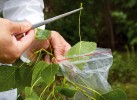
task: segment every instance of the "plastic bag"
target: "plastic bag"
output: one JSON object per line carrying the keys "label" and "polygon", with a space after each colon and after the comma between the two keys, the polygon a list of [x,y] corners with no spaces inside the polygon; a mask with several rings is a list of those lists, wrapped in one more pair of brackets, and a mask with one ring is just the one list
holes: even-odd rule
{"label": "plastic bag", "polygon": [[[109,69],[112,64],[113,60],[112,54],[110,49],[107,49],[97,48],[94,52],[90,54],[86,54],[77,56],[74,55],[74,56],[63,60],[62,63],[60,63],[61,68],[66,79],[71,81],[75,83],[78,87],[82,89],[82,90],[76,93],[74,97],[77,100],[85,100],[97,98],[97,97],[107,93],[111,91],[111,87],[107,80]],[[78,68],[82,66],[84,67],[81,69]],[[76,59],[77,57],[77,61]],[[74,59],[76,60],[73,60]]]}

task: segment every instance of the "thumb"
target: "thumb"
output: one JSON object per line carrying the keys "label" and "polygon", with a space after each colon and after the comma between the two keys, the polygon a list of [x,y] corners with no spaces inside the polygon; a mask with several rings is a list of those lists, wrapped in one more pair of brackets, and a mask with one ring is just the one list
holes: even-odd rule
{"label": "thumb", "polygon": [[26,21],[27,22],[11,22],[10,26],[11,24],[11,32],[13,33],[17,33],[15,34],[20,33],[24,33],[31,29],[32,26],[30,22]]}

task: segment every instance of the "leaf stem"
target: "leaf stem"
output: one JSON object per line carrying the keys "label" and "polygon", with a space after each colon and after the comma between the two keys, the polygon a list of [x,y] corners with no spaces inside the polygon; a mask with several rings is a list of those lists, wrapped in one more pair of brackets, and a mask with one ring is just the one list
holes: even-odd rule
{"label": "leaf stem", "polygon": [[76,85],[77,84],[71,81],[67,80],[67,81],[77,88],[79,90],[87,97],[93,100],[97,100],[96,99],[88,95],[85,90],[82,89]]}
{"label": "leaf stem", "polygon": [[36,84],[41,78],[40,76],[34,83],[31,88],[31,90],[30,95],[32,92],[33,88]]}
{"label": "leaf stem", "polygon": [[44,51],[48,54],[52,56],[53,56],[53,54],[44,49],[41,49]]}
{"label": "leaf stem", "polygon": [[[86,82],[84,82],[84,80],[81,77],[79,77],[86,86],[80,85],[79,83],[78,85],[82,86],[81,86],[90,90],[94,92],[101,96],[101,94],[93,89],[91,88],[88,88],[89,86],[86,84]],[[76,83],[77,84],[77,83]],[[87,87],[86,86],[87,86]]]}
{"label": "leaf stem", "polygon": [[55,100],[56,98],[54,94],[54,90],[55,84],[53,84],[52,90],[48,96],[46,100],[48,100],[50,96],[50,95],[54,96]]}
{"label": "leaf stem", "polygon": [[41,98],[44,93],[49,86],[48,84],[44,89],[40,95],[39,100],[41,100]]}
{"label": "leaf stem", "polygon": [[51,91],[50,93],[46,99],[47,100],[49,100],[49,98],[52,93]]}

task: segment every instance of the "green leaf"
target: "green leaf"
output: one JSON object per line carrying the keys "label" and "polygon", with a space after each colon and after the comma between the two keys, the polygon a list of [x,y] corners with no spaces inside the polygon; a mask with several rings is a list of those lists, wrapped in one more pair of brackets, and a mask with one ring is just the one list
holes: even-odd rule
{"label": "green leaf", "polygon": [[116,21],[121,23],[126,21],[127,17],[127,14],[121,11],[114,11],[111,13],[112,17],[114,17]]}
{"label": "green leaf", "polygon": [[[78,55],[76,56],[84,54],[88,54],[92,52],[96,49],[97,44],[94,42],[88,42],[83,41],[79,42],[75,45],[67,52],[66,56],[67,58],[72,57],[74,58],[69,60],[70,61],[75,61],[82,60],[83,58],[75,57],[73,56]],[[82,70],[85,64],[85,62],[83,63],[79,63],[78,65],[74,65],[76,66],[80,69]],[[85,60],[91,58],[88,56],[86,57],[84,57],[84,61]]]}
{"label": "green leaf", "polygon": [[47,62],[41,61],[37,63],[34,67],[33,73],[32,76],[32,80],[31,85],[35,83],[38,79],[39,77],[40,79],[42,70],[48,66],[49,65],[45,63]]}
{"label": "green leaf", "polygon": [[31,68],[29,67],[30,68],[26,67],[22,67],[8,66],[0,66],[0,91],[4,91],[9,90],[14,88],[18,88],[18,91],[20,91],[24,90],[25,87],[30,85],[31,81],[31,76],[32,76],[31,72]]}
{"label": "green leaf", "polygon": [[[75,45],[67,52],[66,57],[77,55],[86,54],[93,52],[96,48],[97,44],[94,42],[88,42],[83,41],[79,42]],[[81,45],[81,49],[80,47]]]}
{"label": "green leaf", "polygon": [[55,76],[59,69],[59,65],[55,64],[50,64],[49,66],[44,69],[41,73],[41,76],[44,81],[48,86],[50,84],[54,81],[55,77]]}
{"label": "green leaf", "polygon": [[15,72],[16,88],[17,86],[18,90],[19,92],[20,90],[20,92],[25,89],[26,86],[30,86],[31,85],[31,81],[32,73],[30,66],[29,68],[27,67],[19,67],[21,68],[17,68]]}
{"label": "green leaf", "polygon": [[135,39],[134,37],[130,43],[132,46],[136,44],[137,44],[137,36]]}
{"label": "green leaf", "polygon": [[135,0],[128,0],[130,1],[126,1],[128,2],[124,4],[124,7],[126,7],[130,8],[134,6],[135,6],[137,1]]}
{"label": "green leaf", "polygon": [[[127,97],[124,91],[120,89],[116,89],[106,94],[102,95],[106,100],[127,100]],[[105,100],[101,97],[98,99],[96,100]]]}
{"label": "green leaf", "polygon": [[49,30],[44,30],[37,28],[37,31],[35,35],[35,39],[38,40],[44,40],[48,39],[49,35],[50,37],[51,31]]}
{"label": "green leaf", "polygon": [[6,66],[0,66],[0,91],[6,91],[11,89],[16,88],[15,75],[15,73],[16,67]]}
{"label": "green leaf", "polygon": [[62,71],[60,67],[59,68],[59,69],[56,75],[58,76],[62,76],[63,77],[64,76]]}
{"label": "green leaf", "polygon": [[74,95],[77,91],[78,90],[68,88],[66,87],[57,86],[56,85],[55,90],[61,94],[65,95],[67,97],[73,97]]}
{"label": "green leaf", "polygon": [[31,87],[26,87],[25,90],[25,100],[38,100],[39,97],[37,95],[32,89],[31,91]]}

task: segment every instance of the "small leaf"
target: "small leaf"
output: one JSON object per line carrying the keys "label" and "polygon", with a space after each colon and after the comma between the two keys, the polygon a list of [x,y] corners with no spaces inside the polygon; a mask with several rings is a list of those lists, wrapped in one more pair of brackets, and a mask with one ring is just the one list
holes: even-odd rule
{"label": "small leaf", "polygon": [[51,84],[54,80],[55,76],[59,69],[59,65],[55,64],[51,64],[45,68],[41,73],[41,76],[44,81],[47,85]]}
{"label": "small leaf", "polygon": [[41,77],[41,74],[42,70],[48,66],[48,64],[47,64],[43,61],[41,61],[37,63],[34,67],[34,68],[32,76],[32,80],[31,84],[35,84],[33,83],[36,82],[39,77]]}
{"label": "small leaf", "polygon": [[77,91],[78,90],[68,88],[66,87],[57,86],[56,85],[55,90],[61,94],[62,94],[68,97],[73,97],[74,95]]}
{"label": "small leaf", "polygon": [[44,30],[37,28],[36,34],[35,35],[35,39],[38,40],[44,40],[48,39],[49,35],[50,37],[51,31],[49,30]]}

